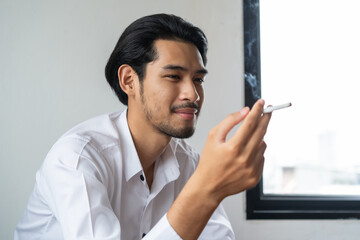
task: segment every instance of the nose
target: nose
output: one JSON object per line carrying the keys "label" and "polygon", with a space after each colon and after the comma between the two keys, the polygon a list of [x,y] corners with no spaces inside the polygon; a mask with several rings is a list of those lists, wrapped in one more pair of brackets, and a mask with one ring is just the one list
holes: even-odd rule
{"label": "nose", "polygon": [[200,96],[199,94],[196,86],[192,80],[191,78],[190,80],[184,81],[181,87],[181,91],[180,98],[182,101],[196,102],[200,100]]}

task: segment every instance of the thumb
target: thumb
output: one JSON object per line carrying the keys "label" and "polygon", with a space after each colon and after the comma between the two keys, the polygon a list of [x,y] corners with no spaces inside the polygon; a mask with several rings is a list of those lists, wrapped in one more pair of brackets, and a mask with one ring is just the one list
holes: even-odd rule
{"label": "thumb", "polygon": [[219,141],[224,142],[226,141],[226,138],[229,132],[238,124],[245,119],[245,118],[249,112],[250,111],[248,107],[246,107],[241,110],[241,111],[233,113],[229,115],[217,125],[216,130],[217,128],[217,137]]}

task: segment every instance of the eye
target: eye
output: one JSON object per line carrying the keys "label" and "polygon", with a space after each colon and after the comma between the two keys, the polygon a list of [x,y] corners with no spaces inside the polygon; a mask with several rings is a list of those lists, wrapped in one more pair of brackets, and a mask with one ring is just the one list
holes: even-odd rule
{"label": "eye", "polygon": [[176,80],[179,80],[180,78],[180,76],[178,75],[168,75],[164,77],[169,78]]}
{"label": "eye", "polygon": [[202,78],[195,78],[194,81],[195,82],[202,84],[204,81],[204,79]]}

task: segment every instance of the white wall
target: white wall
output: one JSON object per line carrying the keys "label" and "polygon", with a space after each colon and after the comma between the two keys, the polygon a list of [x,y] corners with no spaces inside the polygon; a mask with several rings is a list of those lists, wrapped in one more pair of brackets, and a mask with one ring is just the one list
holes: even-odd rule
{"label": "white wall", "polygon": [[[0,5],[0,134],[0,239],[11,239],[13,230],[23,211],[34,184],[35,174],[51,146],[62,133],[77,123],[99,114],[124,108],[118,101],[107,85],[104,75],[104,66],[119,36],[126,26],[139,17],[149,14],[163,12],[177,14],[199,26],[205,31],[209,40],[208,68],[210,73],[205,84],[205,103],[195,136],[189,140],[200,152],[205,142],[208,130],[228,114],[243,107],[242,7],[241,0],[195,0],[172,1],[167,0],[101,1],[39,1],[1,0]],[[360,234],[359,221],[245,221],[245,212],[244,193],[226,199],[224,203],[238,239],[353,239]]]}

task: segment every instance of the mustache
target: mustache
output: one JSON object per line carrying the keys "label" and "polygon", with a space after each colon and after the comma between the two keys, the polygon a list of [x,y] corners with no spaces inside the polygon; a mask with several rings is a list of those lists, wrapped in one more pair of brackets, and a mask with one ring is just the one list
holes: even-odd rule
{"label": "mustache", "polygon": [[175,111],[179,109],[186,108],[193,108],[197,110],[198,113],[200,110],[198,103],[194,102],[195,103],[185,103],[180,105],[174,106],[171,107],[171,111]]}

